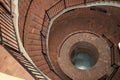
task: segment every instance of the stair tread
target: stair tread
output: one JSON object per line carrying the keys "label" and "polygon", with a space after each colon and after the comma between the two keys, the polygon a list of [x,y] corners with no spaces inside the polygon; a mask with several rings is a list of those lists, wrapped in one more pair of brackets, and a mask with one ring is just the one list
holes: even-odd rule
{"label": "stair tread", "polygon": [[50,67],[48,65],[46,62],[46,64],[38,66],[38,67],[40,70],[44,70]]}
{"label": "stair tread", "polygon": [[48,73],[47,76],[54,80],[59,80],[59,77],[51,71],[51,72]]}
{"label": "stair tread", "polygon": [[31,56],[31,58],[34,62],[37,61],[44,60],[44,56],[42,55],[38,56]]}
{"label": "stair tread", "polygon": [[37,56],[42,55],[41,51],[32,51],[28,52],[29,56]]}
{"label": "stair tread", "polygon": [[44,60],[39,60],[41,61],[34,62],[36,66],[40,66],[41,65],[46,64],[46,61]]}

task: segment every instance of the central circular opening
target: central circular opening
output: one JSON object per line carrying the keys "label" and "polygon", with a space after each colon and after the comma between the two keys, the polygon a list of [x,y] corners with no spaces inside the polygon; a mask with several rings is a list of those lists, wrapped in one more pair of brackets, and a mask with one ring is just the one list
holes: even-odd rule
{"label": "central circular opening", "polygon": [[79,69],[83,70],[87,70],[94,66],[95,65],[97,61],[99,56],[97,48],[93,45],[89,43],[85,42],[78,42],[80,43],[76,43],[75,46],[74,44],[71,50],[71,61],[74,66]]}
{"label": "central circular opening", "polygon": [[84,51],[82,51],[75,53],[75,51],[74,51],[71,53],[75,55],[72,56],[72,61],[73,65],[77,67],[79,69],[86,70],[93,66],[94,64],[94,60],[92,56],[89,54],[92,54]]}

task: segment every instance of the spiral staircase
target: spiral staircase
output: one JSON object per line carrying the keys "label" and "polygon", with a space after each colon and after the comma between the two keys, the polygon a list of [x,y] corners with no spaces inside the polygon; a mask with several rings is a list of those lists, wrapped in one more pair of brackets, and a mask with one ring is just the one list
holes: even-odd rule
{"label": "spiral staircase", "polygon": [[[97,71],[91,75],[96,80],[96,78],[99,80],[119,80],[120,78],[120,50],[118,46],[118,44],[120,41],[120,21],[119,17],[120,11],[120,1],[118,0],[20,0],[18,1],[19,15],[19,23],[18,21],[19,29],[19,34],[24,48],[26,52],[29,56],[31,60],[28,59],[21,50],[21,49],[18,37],[14,24],[13,18],[14,16],[12,10],[12,0],[1,0],[0,3],[0,19],[1,23],[0,28],[0,41],[2,46],[18,61],[35,80],[50,80],[48,79],[55,80],[94,80],[88,77],[88,78],[83,74],[77,74],[73,71],[68,69],[66,70],[69,70],[69,74],[65,71],[63,71],[67,69],[62,65],[62,62],[66,62],[67,61],[63,61],[64,57],[64,55],[62,59],[59,55],[63,55],[61,52],[66,50],[69,46],[65,45],[71,37],[72,36],[77,33],[84,34],[90,34],[96,36],[96,35],[105,40],[105,44],[109,44],[108,45],[110,49],[110,68],[106,74],[100,76],[102,77],[97,78],[96,74],[100,74]],[[75,41],[79,37],[74,37],[69,44]],[[89,41],[95,38],[94,37],[92,38],[88,38],[88,42]],[[102,43],[97,43],[97,45],[102,45]],[[85,76],[81,78],[76,76]],[[85,35],[80,38],[84,39]],[[104,68],[104,64],[100,69]],[[66,49],[62,48],[65,46]],[[74,76],[71,75],[74,74]]]}

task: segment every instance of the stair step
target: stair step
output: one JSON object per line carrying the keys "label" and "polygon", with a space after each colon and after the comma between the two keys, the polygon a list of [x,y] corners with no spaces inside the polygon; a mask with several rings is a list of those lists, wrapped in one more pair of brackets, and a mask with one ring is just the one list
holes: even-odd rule
{"label": "stair step", "polygon": [[46,64],[38,66],[38,68],[42,71],[50,67],[48,65],[46,62]]}
{"label": "stair step", "polygon": [[[39,40],[40,39],[40,35],[30,34],[28,32],[27,38],[30,39],[28,38],[37,39]],[[39,33],[38,32],[38,34],[39,34]]]}
{"label": "stair step", "polygon": [[27,38],[27,42],[24,44],[29,45],[41,45],[41,40],[28,39]]}
{"label": "stair step", "polygon": [[32,51],[28,52],[29,56],[37,56],[42,55],[41,51]]}
{"label": "stair step", "polygon": [[44,58],[44,56],[42,55],[38,56],[31,56],[31,58],[34,62],[43,60]]}
{"label": "stair step", "polygon": [[38,66],[46,64],[46,61],[45,60],[41,60],[33,63],[37,64],[35,65]]}
{"label": "stair step", "polygon": [[58,76],[51,71],[52,72],[50,72],[46,75],[53,80],[60,80]]}
{"label": "stair step", "polygon": [[41,45],[37,46],[33,45],[31,46],[27,46],[25,49],[29,51],[34,50],[41,50]]}
{"label": "stair step", "polygon": [[[32,28],[36,29],[41,30],[42,25],[39,24],[35,22],[33,22],[30,26],[30,28]],[[36,26],[35,27],[35,25],[36,25]]]}
{"label": "stair step", "polygon": [[41,26],[43,22],[43,18],[39,17],[38,15],[34,15],[34,19],[33,20],[34,22],[40,24]]}
{"label": "stair step", "polygon": [[29,30],[30,28],[29,33],[38,33],[36,34],[40,33],[40,29],[35,29],[37,28],[30,27]]}
{"label": "stair step", "polygon": [[45,74],[48,74],[51,70],[48,68],[44,70],[40,70]]}
{"label": "stair step", "polygon": [[66,4],[68,5],[65,6],[70,6],[77,5],[85,2],[82,2],[85,0],[66,0]]}

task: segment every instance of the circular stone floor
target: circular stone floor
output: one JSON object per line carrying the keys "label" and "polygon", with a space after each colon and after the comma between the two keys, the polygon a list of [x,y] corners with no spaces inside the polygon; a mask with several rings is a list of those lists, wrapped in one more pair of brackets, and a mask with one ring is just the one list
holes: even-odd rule
{"label": "circular stone floor", "polygon": [[[59,50],[60,50],[58,56],[58,61],[59,65],[63,72],[71,78],[71,79],[76,80],[97,80],[103,76],[107,74],[109,75],[110,74],[112,69],[110,65],[111,61],[110,54],[110,48],[106,40],[104,39],[100,36],[90,32],[77,32],[75,33],[74,33],[70,35],[65,39],[61,45],[61,46]],[[95,50],[94,49],[93,47],[92,49],[92,46],[87,45],[87,43],[92,45],[96,48],[97,52],[96,56],[95,54],[91,54],[91,56],[95,57],[96,59],[95,58],[96,61],[93,66],[92,66],[88,69],[85,70],[79,69],[75,66],[71,60],[71,57],[73,53],[72,52],[74,48],[73,44],[74,45],[78,43],[79,44],[81,45],[78,45],[79,48],[79,46],[82,47],[89,47],[87,48]],[[81,44],[84,43],[85,42],[85,44]]]}

